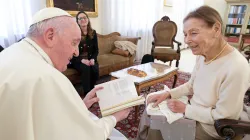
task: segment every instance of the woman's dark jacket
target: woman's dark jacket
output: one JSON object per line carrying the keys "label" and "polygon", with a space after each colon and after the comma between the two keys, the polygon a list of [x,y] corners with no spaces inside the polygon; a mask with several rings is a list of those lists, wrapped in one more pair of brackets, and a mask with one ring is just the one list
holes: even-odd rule
{"label": "woman's dark jacket", "polygon": [[72,65],[76,66],[77,65],[84,64],[82,65],[86,65],[81,62],[81,61],[83,58],[81,57],[81,53],[82,54],[84,49],[84,45],[87,46],[88,58],[88,60],[93,59],[95,60],[95,65],[91,67],[95,73],[99,75],[99,67],[98,63],[97,58],[99,52],[98,47],[98,43],[96,31],[94,29],[93,33],[93,37],[92,39],[87,35],[85,39],[84,40],[82,39],[78,47],[79,51],[79,56],[77,57],[73,57],[71,61],[71,64],[67,67],[72,67]]}

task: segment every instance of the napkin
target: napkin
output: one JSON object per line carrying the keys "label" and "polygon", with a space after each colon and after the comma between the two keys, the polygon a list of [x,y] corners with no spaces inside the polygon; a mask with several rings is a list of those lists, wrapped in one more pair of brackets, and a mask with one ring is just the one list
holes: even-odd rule
{"label": "napkin", "polygon": [[[167,103],[168,99],[165,100],[157,105],[156,107],[152,107],[154,103],[149,103],[146,108],[147,114],[150,115],[154,115],[165,116],[167,118],[167,122],[170,124],[177,120],[181,118],[183,118],[184,115],[181,113],[175,113],[170,110],[167,105]],[[156,92],[151,93],[147,95],[146,100],[147,102],[148,97],[149,97],[156,94],[161,94],[166,92],[170,90],[167,86],[164,86],[164,90]],[[176,99],[186,104],[188,103],[188,98],[189,97],[185,96],[180,97],[182,98]]]}

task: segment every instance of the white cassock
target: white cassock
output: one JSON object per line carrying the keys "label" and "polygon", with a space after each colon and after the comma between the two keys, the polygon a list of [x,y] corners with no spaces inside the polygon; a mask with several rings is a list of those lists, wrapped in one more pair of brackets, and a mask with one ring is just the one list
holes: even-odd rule
{"label": "white cassock", "polygon": [[0,54],[0,140],[105,140],[110,134],[116,123],[115,119],[111,116],[104,117],[100,119],[94,120],[90,117],[92,112],[89,112],[84,103],[69,80],[59,71],[55,69],[48,55],[34,42],[30,38],[25,38],[24,40],[11,46],[2,52]]}

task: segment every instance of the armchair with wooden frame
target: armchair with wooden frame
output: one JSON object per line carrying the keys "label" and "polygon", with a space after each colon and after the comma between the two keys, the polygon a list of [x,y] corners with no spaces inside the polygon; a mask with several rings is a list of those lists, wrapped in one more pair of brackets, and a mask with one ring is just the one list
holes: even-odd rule
{"label": "armchair with wooden frame", "polygon": [[[237,135],[242,135],[250,134],[250,121],[249,123],[250,117],[250,109],[245,106],[243,108],[243,113],[242,111],[241,118],[242,120],[224,119],[216,120],[214,124],[216,130],[219,136],[220,135],[221,137],[225,137],[226,140],[230,140],[234,138]],[[250,88],[249,88],[246,93],[246,94],[248,97],[248,101],[250,104]]]}
{"label": "armchair with wooden frame", "polygon": [[[171,65],[173,60],[176,60],[176,65],[174,66],[178,67],[179,65],[179,61],[181,56],[180,49],[181,43],[175,40],[175,37],[177,33],[177,26],[174,21],[170,21],[170,18],[167,16],[165,16],[161,18],[161,20],[156,22],[153,27],[153,37],[154,39],[152,43],[151,55],[154,56],[155,59],[163,61],[164,63],[170,61],[170,65]],[[176,79],[177,81],[177,76],[175,76],[174,81],[173,87],[175,87]],[[178,44],[177,45],[177,50],[174,49],[174,43]]]}
{"label": "armchair with wooden frame", "polygon": [[[155,58],[160,60],[164,62],[170,61],[171,64],[173,60],[176,60],[176,67],[178,67],[181,54],[180,53],[180,49],[181,43],[175,40],[175,37],[177,33],[177,26],[174,21],[170,21],[170,18],[167,16],[163,16],[160,21],[156,22],[153,27],[153,35],[154,41],[153,39],[151,53]],[[174,50],[174,43],[178,44],[177,45],[177,50]]]}
{"label": "armchair with wooden frame", "polygon": [[240,44],[238,50],[245,56],[249,63],[250,57],[250,40],[249,42],[250,38],[250,34],[241,34],[241,39]]}
{"label": "armchair with wooden frame", "polygon": [[237,120],[227,119],[219,119],[221,120],[216,120],[214,125],[217,132],[221,137],[225,137],[226,140],[230,140],[234,138],[237,135],[243,135],[241,136],[248,134],[250,134],[250,122]]}

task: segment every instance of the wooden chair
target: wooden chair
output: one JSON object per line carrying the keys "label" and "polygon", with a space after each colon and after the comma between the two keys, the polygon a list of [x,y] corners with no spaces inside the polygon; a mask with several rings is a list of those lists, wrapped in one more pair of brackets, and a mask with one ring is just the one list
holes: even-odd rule
{"label": "wooden chair", "polygon": [[[250,134],[250,124],[249,120],[250,118],[250,114],[249,109],[247,109],[244,105],[243,109],[243,113],[242,111],[241,117],[243,117],[243,120],[224,119],[216,120],[214,124],[216,130],[219,136],[220,135],[221,137],[225,137],[226,139],[227,140],[233,139],[236,135],[242,135],[242,136],[246,134]],[[249,96],[248,102],[250,102],[250,87],[245,94]],[[245,119],[244,117],[245,115]]]}
{"label": "wooden chair", "polygon": [[[181,43],[175,40],[176,32],[177,34],[177,27],[175,23],[176,22],[170,21],[170,20],[168,16],[163,16],[160,21],[156,22],[153,27],[153,35],[154,39],[152,43],[151,55],[155,56],[153,57],[164,62],[170,61],[170,65],[171,65],[173,60],[176,60],[176,65],[174,66],[178,67],[180,58],[181,57],[180,50]],[[177,75],[175,75],[174,78],[173,88],[174,88],[177,80]],[[174,49],[174,43],[178,44],[177,45],[177,50]]]}
{"label": "wooden chair", "polygon": [[250,57],[250,45],[247,45],[243,47],[242,48],[241,53],[242,51],[245,58],[246,58],[249,63]]}
{"label": "wooden chair", "polygon": [[243,52],[243,54],[246,58],[248,61],[249,63],[250,57],[250,47],[249,43],[245,43],[248,41],[246,40],[250,40],[250,34],[243,34],[242,33],[241,38],[240,44],[238,50],[241,52]]}
{"label": "wooden chair", "polygon": [[[170,21],[169,17],[165,16],[163,17],[162,17],[160,21],[156,22],[153,27],[153,35],[154,39],[152,43],[152,48],[151,53],[155,58],[160,60],[164,62],[170,61],[170,65],[171,65],[173,60],[176,60],[176,67],[178,67],[181,54],[180,53],[180,49],[181,43],[175,40],[175,38],[177,31],[177,27],[175,23],[176,22]],[[177,45],[177,50],[174,50],[174,43],[178,44]]]}
{"label": "wooden chair", "polygon": [[233,139],[236,135],[241,135],[250,134],[250,122],[237,120],[227,119],[223,119],[219,120],[216,120],[214,125],[218,134],[222,137],[224,137],[227,139],[225,140],[229,140]]}

